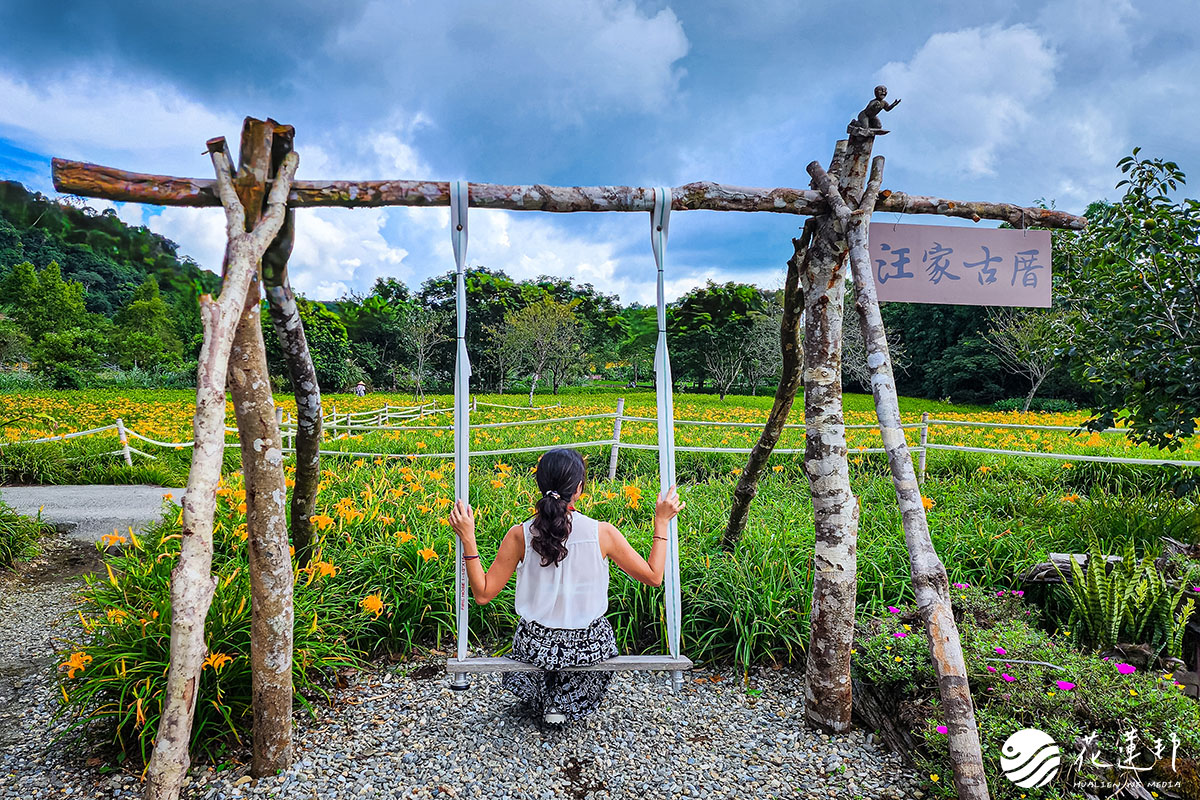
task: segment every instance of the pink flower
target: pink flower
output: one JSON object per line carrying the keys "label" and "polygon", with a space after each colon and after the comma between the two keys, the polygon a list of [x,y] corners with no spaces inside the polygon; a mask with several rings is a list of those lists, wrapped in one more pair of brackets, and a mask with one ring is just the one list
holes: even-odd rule
{"label": "pink flower", "polygon": [[997,671],[995,667],[989,665],[985,669],[989,672],[994,673]]}
{"label": "pink flower", "polygon": [[[969,588],[970,585],[966,583],[954,583],[952,588],[960,589],[964,589]],[[1200,591],[1200,588],[1197,588],[1197,591]]]}
{"label": "pink flower", "polygon": [[1019,597],[1023,597],[1024,592],[1022,591],[1024,590],[1016,590],[1012,592],[1013,595]]}
{"label": "pink flower", "polygon": [[996,592],[996,597],[1001,597],[1008,593],[1007,592],[1003,590]]}
{"label": "pink flower", "polygon": [[1001,677],[1008,682],[1012,682],[1016,680],[1016,678],[1005,673]]}
{"label": "pink flower", "polygon": [[1125,663],[1120,663],[1117,667],[1119,673],[1125,675],[1132,674],[1137,671],[1135,666]]}
{"label": "pink flower", "polygon": [[1197,587],[1192,587],[1192,591],[1196,592],[1200,592],[1200,586],[1195,586]]}
{"label": "pink flower", "polygon": [[940,725],[935,728],[938,734],[946,735],[948,733],[948,729],[945,725]]}
{"label": "pink flower", "polygon": [[897,608],[892,606],[888,606],[887,609],[889,613],[895,614],[900,613],[900,609]]}
{"label": "pink flower", "polygon": [[908,633],[904,632],[897,632],[892,635],[896,638],[904,638],[908,636]]}
{"label": "pink flower", "polygon": [[1076,686],[1075,684],[1067,681],[1058,680],[1056,683],[1057,688],[1062,691],[1068,691],[1073,690]]}
{"label": "pink flower", "polygon": [[996,653],[1002,655],[1006,655],[1007,651],[1002,647],[996,647],[995,650]]}

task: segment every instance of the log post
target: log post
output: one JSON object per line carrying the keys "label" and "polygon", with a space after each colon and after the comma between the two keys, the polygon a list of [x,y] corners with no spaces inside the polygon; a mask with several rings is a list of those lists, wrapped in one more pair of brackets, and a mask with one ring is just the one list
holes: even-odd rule
{"label": "log post", "polygon": [[[806,435],[804,463],[813,504],[815,534],[810,639],[806,656],[805,711],[807,723],[819,729],[839,733],[850,730],[852,713],[851,654],[857,598],[857,535],[860,508],[850,486],[841,379],[842,337],[847,248],[842,221],[831,214],[816,218],[811,242],[804,255],[800,272],[804,301],[803,371]],[[868,136],[838,142],[831,164],[839,166],[845,194],[856,197],[873,144]]]}
{"label": "log post", "polygon": [[750,453],[735,490],[729,519],[722,543],[723,548],[731,553],[735,550],[747,523],[750,506],[757,492],[759,478],[784,429],[801,381],[803,360],[800,343],[800,321],[803,314],[804,301],[800,286],[800,267],[809,243],[814,222],[810,220],[805,225],[802,237],[793,241],[794,253],[787,263],[781,331],[782,369],[772,408],[759,439]]}
{"label": "log post", "polygon": [[920,452],[918,456],[919,479],[919,483],[924,483],[926,474],[927,450],[929,430],[929,412],[923,412],[921,420],[922,424],[920,435]]}
{"label": "log post", "polygon": [[[294,211],[289,209],[282,229],[263,257],[263,277],[271,320],[285,357],[297,409],[297,421],[292,443],[295,450],[295,478],[291,500],[291,537],[299,567],[307,566],[313,549],[314,535],[312,517],[315,513],[320,474],[320,446],[322,435],[322,402],[321,393],[303,325],[289,280],[287,266],[294,242]],[[277,171],[283,159],[293,149],[294,131],[290,126],[274,125],[271,153],[272,170]]]}
{"label": "log post", "polygon": [[814,161],[807,168],[845,231],[856,290],[856,306],[866,347],[876,411],[901,514],[910,561],[915,599],[925,627],[948,729],[948,742],[958,796],[964,800],[987,800],[988,794],[977,726],[960,639],[951,608],[947,573],[931,542],[924,505],[901,420],[893,370],[870,262],[868,237],[870,217],[882,179],[883,157],[877,157],[872,164],[871,176],[862,200],[853,210],[834,187],[832,178]]}
{"label": "log post", "polygon": [[[294,621],[292,561],[290,557],[281,435],[276,420],[261,324],[261,289],[257,271],[251,281],[230,357],[230,386],[238,426],[246,494],[249,568],[251,588],[251,674],[253,701],[253,752],[251,772],[256,778],[271,775],[290,765],[292,758],[292,648]],[[244,207],[247,228],[252,226],[261,214],[266,182],[270,176],[274,123],[247,118],[244,124],[235,186]],[[288,228],[286,216],[280,232]]]}
{"label": "log post", "polygon": [[213,522],[216,496],[225,450],[225,393],[228,364],[235,333],[259,259],[283,223],[286,201],[298,160],[294,154],[286,159],[270,192],[267,211],[251,232],[246,232],[244,210],[233,187],[230,164],[223,148],[210,148],[219,193],[225,208],[228,240],[225,256],[221,292],[217,300],[206,294],[199,299],[204,336],[198,363],[195,417],[193,421],[194,446],[186,493],[182,500],[182,537],[179,559],[171,574],[171,626],[170,661],[156,738],[147,772],[147,800],[177,800],[190,762],[188,750],[202,664],[207,654],[203,625],[215,590],[215,581],[211,574]]}
{"label": "log post", "polygon": [[124,460],[127,466],[133,467],[132,455],[127,432],[122,418],[117,418],[116,423],[119,441]]}
{"label": "log post", "polygon": [[608,474],[608,479],[611,480],[615,479],[618,460],[625,399],[623,397],[618,399],[614,424],[613,440],[610,455]]}

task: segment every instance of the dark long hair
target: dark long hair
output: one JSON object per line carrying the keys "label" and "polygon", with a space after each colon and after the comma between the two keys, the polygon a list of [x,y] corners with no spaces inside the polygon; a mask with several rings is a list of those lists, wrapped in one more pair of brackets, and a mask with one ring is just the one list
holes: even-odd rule
{"label": "dark long hair", "polygon": [[541,558],[542,567],[556,565],[567,556],[565,542],[571,530],[571,514],[568,508],[576,490],[586,477],[586,467],[583,459],[579,453],[571,449],[561,448],[548,451],[539,460],[536,472],[536,480],[542,495],[536,504],[536,514],[531,524],[532,535],[531,542],[532,548]]}

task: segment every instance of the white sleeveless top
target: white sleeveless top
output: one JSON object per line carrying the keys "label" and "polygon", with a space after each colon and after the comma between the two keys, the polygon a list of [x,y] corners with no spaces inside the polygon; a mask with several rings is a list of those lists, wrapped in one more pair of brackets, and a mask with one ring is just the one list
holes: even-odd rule
{"label": "white sleeveless top", "polygon": [[515,610],[521,617],[551,628],[582,629],[607,612],[608,604],[609,569],[606,558],[602,555],[598,537],[598,522],[575,510],[572,514],[571,530],[565,542],[568,555],[556,565],[542,567],[540,555],[532,549],[531,519],[523,524],[525,555],[515,570],[517,576]]}

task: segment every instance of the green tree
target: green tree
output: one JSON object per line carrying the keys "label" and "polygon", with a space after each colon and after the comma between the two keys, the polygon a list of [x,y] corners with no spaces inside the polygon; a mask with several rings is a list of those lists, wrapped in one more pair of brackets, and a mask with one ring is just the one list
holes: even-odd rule
{"label": "green tree", "polygon": [[[464,281],[468,308],[465,338],[472,365],[472,377],[481,387],[496,388],[503,376],[499,355],[494,351],[492,332],[503,329],[506,314],[524,307],[528,302],[520,286],[503,272],[479,266],[467,270]],[[423,283],[417,299],[420,303],[438,313],[448,327],[448,338],[453,341],[456,310],[456,275],[452,271],[429,279]],[[431,364],[433,371],[443,374],[452,374],[455,356],[455,346],[447,344],[436,349]]]}
{"label": "green tree", "polygon": [[170,316],[168,307],[162,297],[156,280],[149,276],[137,289],[128,304],[116,314],[112,349],[122,367],[153,367],[179,365],[183,351],[183,345],[176,336],[174,324]]}
{"label": "green tree", "polygon": [[1096,430],[1121,421],[1129,426],[1131,439],[1173,450],[1196,432],[1196,416],[1200,407],[1200,201],[1172,197],[1185,182],[1185,175],[1175,162],[1139,157],[1140,148],[1117,164],[1125,177],[1116,186],[1126,192],[1118,202],[1091,206],[1088,226],[1076,239],[1067,285],[1075,323],[1071,345],[1067,350],[1078,376],[1096,389],[1095,415],[1088,425]]}
{"label": "green tree", "polygon": [[677,364],[679,376],[690,375],[702,386],[710,378],[717,384],[723,398],[734,382],[741,376],[742,366],[749,353],[749,335],[756,318],[764,312],[766,304],[764,292],[753,285],[731,282],[716,284],[710,280],[706,286],[693,289],[678,300],[668,311],[668,327],[673,366]]}
{"label": "green tree", "polygon": [[77,282],[64,280],[58,263],[52,262],[39,271],[28,261],[15,266],[0,284],[0,302],[7,306],[24,331],[35,343],[54,331],[85,327],[88,314],[85,304],[83,286]]}
{"label": "green tree", "polygon": [[532,408],[537,384],[544,377],[550,375],[553,381],[556,370],[566,371],[564,365],[579,361],[581,325],[575,315],[575,303],[561,303],[546,295],[523,308],[506,314],[503,327],[493,332],[494,339],[502,359],[519,371],[530,380],[529,403]]}
{"label": "green tree", "polygon": [[[327,309],[324,304],[301,297],[296,297],[297,307],[303,325],[314,367],[322,393],[332,393],[344,391],[362,375],[362,371],[351,358],[351,344],[346,329],[337,314]],[[268,315],[264,310],[263,316],[263,333],[267,352],[269,369],[272,375],[285,376],[289,374],[283,354]]]}
{"label": "green tree", "polygon": [[350,338],[354,359],[369,375],[374,385],[397,388],[399,377],[408,373],[413,360],[412,343],[406,334],[406,320],[414,306],[414,300],[404,284],[392,278],[379,278],[366,297],[352,295],[337,302],[336,307]]}

